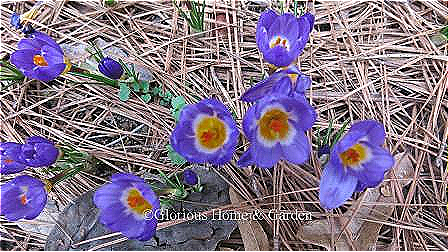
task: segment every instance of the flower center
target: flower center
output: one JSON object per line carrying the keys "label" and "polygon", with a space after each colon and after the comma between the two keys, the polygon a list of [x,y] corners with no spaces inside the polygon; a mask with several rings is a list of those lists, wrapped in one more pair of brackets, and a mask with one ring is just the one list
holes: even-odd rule
{"label": "flower center", "polygon": [[27,198],[25,194],[24,193],[21,197],[21,203],[22,205],[26,205],[27,201]]}
{"label": "flower center", "polygon": [[342,163],[345,166],[356,166],[366,159],[367,155],[367,152],[366,147],[360,144],[355,144],[347,150],[343,152],[339,155]]}
{"label": "flower center", "polygon": [[148,211],[152,209],[152,205],[147,201],[145,199],[137,189],[130,189],[128,193],[127,199],[127,203],[130,208],[135,212],[141,215]]}
{"label": "flower center", "polygon": [[288,119],[288,114],[283,111],[279,109],[273,109],[266,112],[259,121],[260,133],[265,139],[273,141],[279,139],[283,139],[287,136],[289,128]]}
{"label": "flower center", "polygon": [[216,117],[206,117],[200,121],[196,128],[196,136],[201,146],[207,149],[214,149],[219,147],[223,145],[225,141],[226,137],[226,128],[224,124],[221,120]]}
{"label": "flower center", "polygon": [[298,76],[298,74],[288,74],[288,77],[291,79],[292,83],[296,83]]}
{"label": "flower center", "polygon": [[5,162],[3,163],[10,164],[14,162],[15,161],[11,159],[7,159],[3,161]]}
{"label": "flower center", "polygon": [[35,65],[40,66],[48,66],[48,64],[44,57],[40,55],[36,55],[33,57],[33,61]]}
{"label": "flower center", "polygon": [[289,41],[286,39],[279,36],[276,36],[272,38],[270,42],[270,48],[273,48],[277,46],[280,46],[289,50]]}

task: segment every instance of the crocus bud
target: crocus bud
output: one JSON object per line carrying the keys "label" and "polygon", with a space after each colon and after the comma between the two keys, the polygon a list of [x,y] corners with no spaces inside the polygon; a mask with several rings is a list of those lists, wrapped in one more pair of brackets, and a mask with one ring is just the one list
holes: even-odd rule
{"label": "crocus bud", "polygon": [[22,27],[20,16],[18,13],[13,13],[11,16],[10,20],[10,24],[16,28],[17,29],[21,29]]}
{"label": "crocus bud", "polygon": [[193,186],[197,184],[198,182],[198,177],[196,173],[193,171],[188,169],[184,171],[183,175],[184,179],[183,178],[184,184],[185,184]]}
{"label": "crocus bud", "polygon": [[122,76],[123,72],[123,69],[120,63],[116,61],[109,57],[104,57],[100,62],[98,66],[98,70],[103,74],[108,77],[112,79],[118,79]]}

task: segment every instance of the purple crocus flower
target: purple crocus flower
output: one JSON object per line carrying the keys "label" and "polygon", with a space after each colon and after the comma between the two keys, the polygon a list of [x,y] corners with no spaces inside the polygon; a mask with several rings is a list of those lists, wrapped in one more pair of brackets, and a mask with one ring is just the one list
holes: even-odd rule
{"label": "purple crocus flower", "polygon": [[26,38],[21,39],[18,44],[18,50],[13,53],[10,60],[23,74],[29,78],[44,81],[49,81],[54,79],[65,71],[69,71],[70,64],[65,61],[63,52],[61,48],[54,40],[44,33],[35,31]]}
{"label": "purple crocus flower", "polygon": [[155,235],[157,223],[157,219],[160,213],[160,202],[156,195],[148,184],[146,184],[142,178],[129,174],[120,173],[112,175],[111,183],[102,186],[96,191],[93,199],[95,204],[100,210],[100,222],[106,226],[111,230],[115,232],[120,232],[128,238],[143,241],[149,240]]}
{"label": "purple crocus flower", "polygon": [[98,66],[98,70],[103,74],[108,77],[112,79],[120,79],[123,73],[123,69],[120,63],[116,61],[109,57],[104,57],[100,62]]}
{"label": "purple crocus flower", "polygon": [[269,168],[273,166],[280,160],[287,160],[292,163],[297,164],[301,164],[308,160],[311,149],[309,141],[304,132],[311,128],[316,119],[316,112],[307,102],[293,97],[278,95],[272,95],[258,101],[255,105],[249,108],[243,119],[243,130],[251,144],[248,150],[243,154],[238,162],[239,167],[243,167],[255,164],[264,168]]}
{"label": "purple crocus flower", "polygon": [[12,142],[6,142],[0,143],[0,174],[7,174],[16,173],[22,171],[28,167],[39,167],[52,165],[56,161],[59,154],[58,150],[52,142],[40,136],[33,136],[27,139],[26,144],[20,144]]}
{"label": "purple crocus flower", "polygon": [[301,73],[299,69],[294,64],[284,69],[279,70],[275,72],[267,78],[261,81],[254,86],[249,89],[242,95],[240,99],[245,102],[254,102],[266,96],[275,94],[291,96],[297,98],[301,99],[305,99],[305,91],[310,87],[311,83],[311,79],[307,76]]}
{"label": "purple crocus flower", "polygon": [[17,177],[5,184],[1,186],[1,195],[0,214],[5,216],[10,221],[15,221],[23,218],[29,220],[36,218],[44,208],[47,200],[47,195],[44,183],[37,179],[26,175]]}
{"label": "purple crocus flower", "polygon": [[171,136],[171,142],[173,149],[190,162],[195,163],[201,163],[208,162],[215,165],[221,165],[229,161],[231,158],[238,140],[239,132],[233,119],[228,109],[220,102],[214,99],[205,99],[194,105],[188,105],[183,108],[180,115],[179,120]]}
{"label": "purple crocus flower", "polygon": [[278,67],[289,65],[295,61],[303,50],[308,40],[314,24],[314,15],[307,13],[298,18],[288,12],[280,16],[272,10],[266,10],[261,15],[257,24],[256,37],[256,42],[266,61]]}
{"label": "purple crocus flower", "polygon": [[192,186],[196,185],[198,182],[198,177],[196,173],[192,170],[188,169],[185,169],[183,175],[183,180],[184,184],[186,184]]}
{"label": "purple crocus flower", "polygon": [[49,140],[39,136],[32,136],[26,140],[26,144],[22,145],[21,150],[22,154],[21,155],[26,165],[33,167],[38,167],[49,166],[53,164],[57,160],[59,153],[58,149],[55,147],[54,143]]}
{"label": "purple crocus flower", "polygon": [[21,154],[22,144],[11,142],[0,142],[0,174],[9,174],[21,172],[27,168],[27,166]]}
{"label": "purple crocus flower", "polygon": [[385,134],[384,127],[376,121],[372,120],[366,120],[355,123],[346,134],[334,147],[330,155],[330,159],[324,169],[320,183],[320,191],[319,196],[321,205],[326,209],[333,209],[342,205],[356,191],[361,191],[368,187],[375,187],[383,181],[385,172],[392,168],[394,160],[389,151],[381,147],[385,139]]}

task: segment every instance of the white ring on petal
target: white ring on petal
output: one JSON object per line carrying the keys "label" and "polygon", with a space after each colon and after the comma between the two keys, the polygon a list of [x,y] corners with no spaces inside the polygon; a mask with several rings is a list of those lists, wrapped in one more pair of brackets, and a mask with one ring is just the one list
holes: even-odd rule
{"label": "white ring on petal", "polygon": [[[294,120],[295,117],[290,113],[288,113],[284,107],[280,104],[276,103],[271,105],[267,106],[262,110],[260,118],[258,119],[256,124],[257,124],[256,134],[257,139],[264,147],[271,148],[277,144],[278,143],[279,143],[284,146],[286,145],[290,145],[292,142],[296,134],[296,128],[295,130],[294,125],[289,122],[289,120]],[[286,137],[283,139],[269,140],[264,138],[261,134],[260,128],[258,124],[262,117],[263,118],[264,114],[272,110],[279,110],[287,114],[288,116],[288,131]]]}
{"label": "white ring on petal", "polygon": [[[192,124],[193,128],[194,136],[195,141],[194,142],[195,148],[202,153],[211,154],[215,153],[217,151],[228,142],[230,133],[230,128],[226,123],[225,121],[217,117],[216,113],[212,116],[205,114],[202,113],[197,115]],[[225,139],[222,145],[212,149],[203,148],[197,137],[197,134],[196,134],[198,126],[201,121],[206,118],[211,118],[209,117],[214,117],[218,120],[222,122],[225,128]]]}
{"label": "white ring on petal", "polygon": [[[141,192],[137,188],[133,187],[129,187],[124,190],[123,191],[121,196],[120,201],[125,207],[125,213],[126,215],[130,215],[132,214],[136,219],[141,220],[145,219],[145,215],[144,213],[142,214],[141,215],[132,210],[133,209],[129,206],[128,201],[129,192],[134,189],[135,190],[137,190],[146,201]],[[151,203],[148,202],[152,207]]]}
{"label": "white ring on petal", "polygon": [[366,157],[362,160],[360,160],[359,164],[355,166],[347,166],[351,169],[355,171],[360,171],[364,169],[363,164],[369,162],[372,158],[372,152],[368,146],[358,142],[357,144],[361,145],[365,150],[366,154]]}

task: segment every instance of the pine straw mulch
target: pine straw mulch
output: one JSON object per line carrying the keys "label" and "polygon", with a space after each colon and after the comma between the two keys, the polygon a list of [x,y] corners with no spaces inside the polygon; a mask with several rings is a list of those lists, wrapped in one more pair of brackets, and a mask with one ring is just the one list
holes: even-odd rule
{"label": "pine straw mulch", "polygon": [[[332,118],[335,128],[340,128],[345,120],[374,119],[384,123],[387,134],[386,146],[394,153],[409,153],[414,170],[412,182],[406,187],[398,187],[394,192],[393,215],[382,223],[377,249],[422,250],[447,250],[447,153],[448,115],[447,44],[436,40],[438,32],[447,22],[448,8],[446,3],[429,1],[419,2],[308,2],[307,7],[316,17],[315,29],[305,50],[299,60],[302,71],[312,77],[313,83],[307,95],[318,112],[318,122],[308,134],[310,139],[318,127],[326,128]],[[75,45],[100,37],[111,45],[127,50],[131,56],[122,60],[146,67],[154,74],[154,82],[175,95],[183,95],[189,104],[206,97],[217,97],[235,113],[239,124],[249,105],[238,100],[241,94],[267,70],[255,43],[255,28],[259,14],[267,7],[263,2],[207,1],[205,25],[207,32],[194,34],[170,2],[121,2],[113,8],[105,8],[100,2],[77,2],[60,1],[48,3],[34,23],[35,28],[48,33],[60,43]],[[73,77],[63,77],[48,84],[29,80],[11,86],[1,91],[1,141],[23,141],[28,135],[43,135],[59,143],[69,143],[103,161],[106,173],[131,172],[140,175],[160,169],[170,174],[184,168],[174,166],[167,160],[165,147],[175,123],[169,110],[155,102],[145,103],[135,95],[127,102],[119,101],[116,89],[85,83],[69,84]],[[327,215],[318,203],[318,184],[322,169],[314,152],[308,165],[298,166],[282,162],[272,170],[236,168],[235,161],[248,146],[244,139],[245,146],[239,148],[232,163],[217,170],[253,208],[272,208],[311,211],[314,219],[329,219],[329,226],[351,203]],[[324,249],[300,240],[299,222],[266,220],[265,227],[272,248],[289,249]],[[81,194],[107,181],[107,176],[91,169],[55,187],[49,196],[63,206]],[[1,51],[13,52],[21,36],[8,24],[11,12],[24,13],[33,3],[3,1],[1,7]],[[8,233],[1,240],[14,242],[16,249],[43,248],[46,235],[23,232],[2,217],[0,231]],[[243,249],[239,234],[234,234],[231,239],[219,246]],[[44,178],[52,176],[37,169],[28,169],[25,173]],[[364,216],[365,221],[376,221],[371,216]],[[2,176],[3,183],[14,176]],[[341,238],[336,232],[333,239]]]}

